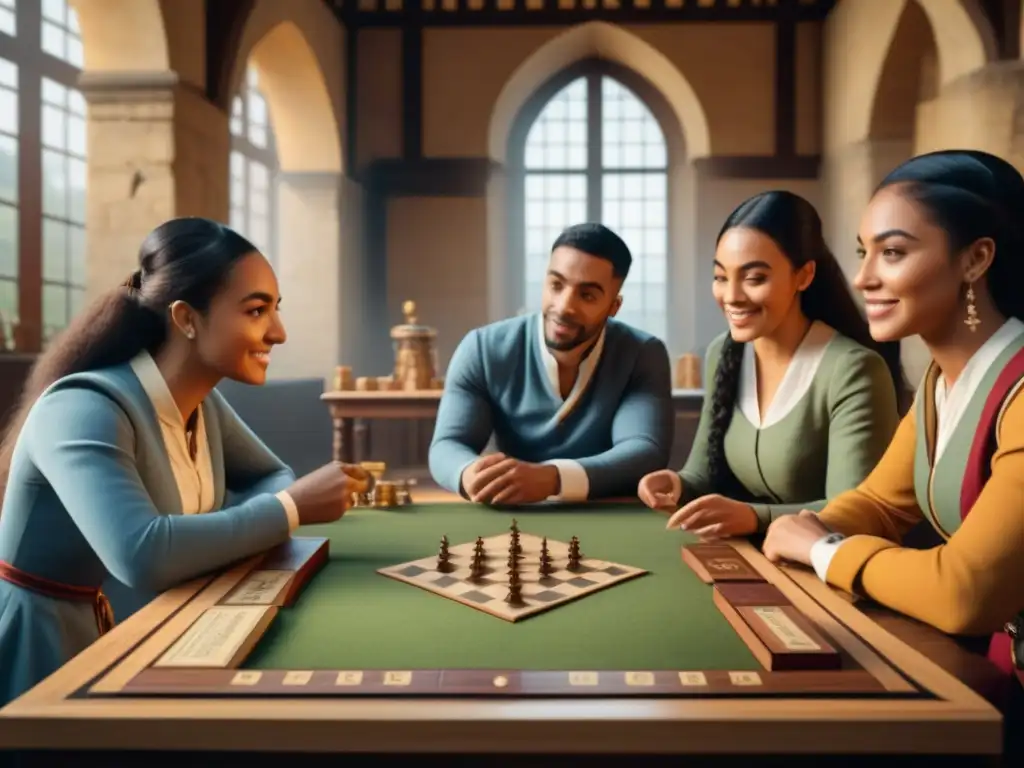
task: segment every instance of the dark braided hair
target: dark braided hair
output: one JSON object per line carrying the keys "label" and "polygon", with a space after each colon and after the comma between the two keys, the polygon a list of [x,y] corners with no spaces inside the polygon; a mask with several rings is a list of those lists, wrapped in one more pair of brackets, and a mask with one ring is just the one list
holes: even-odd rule
{"label": "dark braided hair", "polygon": [[879,190],[892,185],[906,185],[908,196],[925,208],[929,218],[946,232],[950,249],[954,254],[982,238],[991,238],[995,244],[993,259],[985,277],[985,284],[996,308],[1003,316],[1024,320],[1024,231],[1017,220],[1024,208],[1024,179],[1014,166],[999,157],[977,150],[943,150],[914,157],[894,169],[879,185]]}
{"label": "dark braided hair", "polygon": [[[890,369],[902,410],[909,395],[904,379],[898,343],[878,343],[871,337],[868,325],[856,303],[845,275],[824,239],[820,217],[814,207],[805,199],[789,191],[766,191],[745,201],[730,215],[719,232],[717,242],[730,230],[739,227],[755,230],[771,238],[796,270],[811,262],[815,263],[815,277],[800,297],[801,309],[810,320],[820,320],[841,334],[880,354]],[[724,441],[734,410],[739,385],[744,346],[727,334],[722,347],[711,394],[711,421],[708,438],[709,484],[714,492],[726,494],[736,483],[725,457]]]}

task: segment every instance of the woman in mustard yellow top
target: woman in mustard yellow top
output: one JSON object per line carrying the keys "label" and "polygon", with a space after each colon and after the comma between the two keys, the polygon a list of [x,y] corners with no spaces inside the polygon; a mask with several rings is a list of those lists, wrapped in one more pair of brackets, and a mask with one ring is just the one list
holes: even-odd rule
{"label": "woman in mustard yellow top", "polygon": [[[912,406],[879,464],[860,486],[834,498],[821,511],[780,518],[769,527],[763,547],[768,558],[809,564],[828,584],[856,593],[953,634],[990,636],[989,657],[1009,673],[1015,644],[1019,664],[1024,665],[1024,644],[1011,641],[1020,632],[1024,593],[1024,361],[1024,179],[1010,164],[988,154],[971,151],[944,151],[916,157],[898,167],[880,184],[863,217],[858,237],[862,263],[854,284],[864,295],[872,336],[880,341],[920,335],[933,357]],[[923,518],[944,540],[939,546],[925,550],[901,547],[902,536]]]}

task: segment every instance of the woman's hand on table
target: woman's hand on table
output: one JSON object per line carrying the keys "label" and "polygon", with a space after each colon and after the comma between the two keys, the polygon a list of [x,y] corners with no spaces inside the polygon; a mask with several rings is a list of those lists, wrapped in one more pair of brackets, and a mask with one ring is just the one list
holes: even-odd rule
{"label": "woman's hand on table", "polygon": [[811,549],[816,542],[832,533],[820,520],[815,512],[805,509],[795,515],[789,515],[776,519],[769,526],[761,549],[768,560],[774,563],[785,561],[811,566]]}
{"label": "woman's hand on table", "polygon": [[680,476],[675,472],[669,469],[663,469],[645,475],[638,484],[638,498],[647,506],[652,509],[669,512],[676,508],[679,499],[682,493],[682,482]]}
{"label": "woman's hand on table", "polygon": [[671,529],[677,527],[705,539],[723,538],[749,535],[757,531],[758,521],[755,511],[749,504],[715,494],[708,494],[692,501],[675,512],[668,521],[666,528]]}

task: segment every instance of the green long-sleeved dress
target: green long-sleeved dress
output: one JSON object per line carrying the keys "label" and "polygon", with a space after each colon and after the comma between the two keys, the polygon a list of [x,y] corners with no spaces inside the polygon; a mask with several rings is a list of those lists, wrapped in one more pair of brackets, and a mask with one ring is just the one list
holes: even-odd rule
{"label": "green long-sleeved dress", "polygon": [[746,344],[733,416],[725,437],[725,455],[731,471],[742,488],[721,490],[710,488],[707,450],[714,379],[726,335],[716,338],[708,347],[704,377],[707,392],[691,454],[680,473],[684,486],[680,506],[706,494],[719,492],[752,503],[762,532],[773,519],[808,508],[819,512],[829,498],[858,485],[878,462],[894,434],[899,420],[895,383],[881,355],[840,334],[827,325],[816,320],[799,347],[762,421],[758,404],[753,344]]}

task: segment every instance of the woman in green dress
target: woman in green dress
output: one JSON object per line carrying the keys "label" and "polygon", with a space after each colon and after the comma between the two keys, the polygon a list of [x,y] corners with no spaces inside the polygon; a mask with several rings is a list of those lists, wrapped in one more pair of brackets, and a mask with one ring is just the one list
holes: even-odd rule
{"label": "woman in green dress", "polygon": [[714,263],[714,295],[729,324],[729,330],[708,346],[704,380],[711,383],[690,455],[681,473],[667,468],[643,477],[637,494],[649,507],[675,511],[667,523],[707,538],[746,535],[765,530],[772,521],[805,508],[821,508],[828,498],[857,485],[878,461],[896,429],[903,381],[897,346],[874,343],[838,263],[824,241],[820,218],[810,202],[787,191],[767,191],[744,202],[730,215],[719,234]]}

